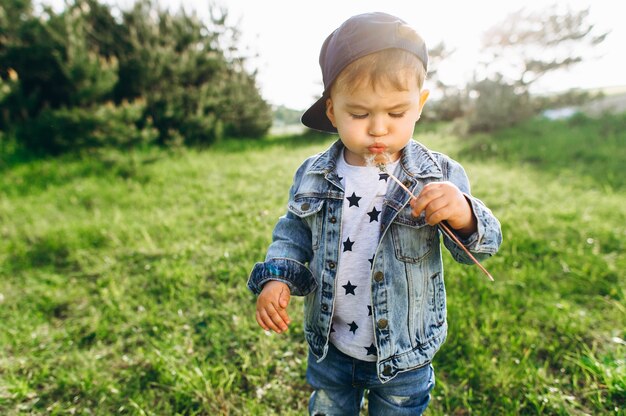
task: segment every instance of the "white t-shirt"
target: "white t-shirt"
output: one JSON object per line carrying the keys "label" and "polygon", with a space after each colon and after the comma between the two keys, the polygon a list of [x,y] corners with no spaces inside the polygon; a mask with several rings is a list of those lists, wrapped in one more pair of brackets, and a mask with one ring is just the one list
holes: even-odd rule
{"label": "white t-shirt", "polygon": [[[374,339],[374,327],[371,302],[371,274],[374,256],[379,241],[381,215],[388,182],[392,180],[376,167],[353,166],[348,164],[343,157],[339,157],[337,171],[345,190],[342,215],[341,238],[335,294],[335,305],[330,336],[331,341],[341,352],[358,359],[368,361],[376,361],[377,355]],[[388,164],[387,169],[394,172],[399,162]]]}

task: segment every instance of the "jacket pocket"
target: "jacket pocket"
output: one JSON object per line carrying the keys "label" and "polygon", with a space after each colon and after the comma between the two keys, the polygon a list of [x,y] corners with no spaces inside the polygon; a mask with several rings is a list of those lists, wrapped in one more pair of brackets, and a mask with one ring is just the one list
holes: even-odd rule
{"label": "jacket pocket", "polygon": [[423,315],[420,329],[422,333],[418,333],[419,343],[423,344],[440,333],[442,327],[446,321],[446,295],[443,277],[441,273],[437,272],[431,276],[424,278],[427,286],[422,311]]}
{"label": "jacket pocket", "polygon": [[433,250],[433,245],[436,244],[436,228],[427,224],[423,213],[418,217],[412,216],[410,205],[398,214],[391,227],[391,231],[395,254],[398,260],[405,262],[415,263],[419,262]]}
{"label": "jacket pocket", "polygon": [[445,287],[442,274],[438,272],[431,277],[429,282],[432,289],[432,293],[433,309],[436,325],[439,326],[443,325],[446,319],[446,298]]}
{"label": "jacket pocket", "polygon": [[318,248],[320,243],[320,236],[323,235],[322,229],[323,225],[323,213],[322,209],[324,205],[324,200],[322,199],[309,197],[301,197],[296,195],[294,199],[288,202],[288,210],[306,222],[311,231],[312,246],[314,250]]}

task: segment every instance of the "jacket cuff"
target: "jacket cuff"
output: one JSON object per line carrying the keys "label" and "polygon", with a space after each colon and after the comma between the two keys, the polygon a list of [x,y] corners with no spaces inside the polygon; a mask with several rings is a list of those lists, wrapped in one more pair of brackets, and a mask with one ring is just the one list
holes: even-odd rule
{"label": "jacket cuff", "polygon": [[473,213],[477,220],[477,231],[465,238],[460,238],[460,240],[471,252],[476,253],[493,254],[497,252],[500,244],[501,235],[500,232],[500,225],[491,212],[479,201],[465,193],[466,198],[470,204]]}
{"label": "jacket cuff", "polygon": [[264,284],[271,280],[280,281],[288,285],[292,295],[303,296],[307,295],[317,288],[317,285],[311,271],[304,265],[296,260],[284,258],[274,258],[264,262],[260,262],[255,264],[252,270],[247,283],[249,289],[256,295],[260,294]]}

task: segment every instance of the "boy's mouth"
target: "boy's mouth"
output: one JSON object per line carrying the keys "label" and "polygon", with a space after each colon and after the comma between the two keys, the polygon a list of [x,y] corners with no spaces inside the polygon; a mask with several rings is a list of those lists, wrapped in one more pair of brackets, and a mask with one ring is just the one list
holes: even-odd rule
{"label": "boy's mouth", "polygon": [[369,152],[374,154],[378,154],[382,153],[386,151],[386,146],[381,144],[375,144],[373,145],[368,147]]}

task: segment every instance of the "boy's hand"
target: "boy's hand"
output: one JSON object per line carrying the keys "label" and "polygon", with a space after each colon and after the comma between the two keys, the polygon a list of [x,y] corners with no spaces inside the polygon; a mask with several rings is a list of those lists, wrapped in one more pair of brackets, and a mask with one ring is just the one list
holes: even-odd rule
{"label": "boy's hand", "polygon": [[258,324],[265,330],[272,330],[278,333],[281,333],[287,330],[290,320],[286,310],[290,299],[290,290],[287,284],[279,281],[271,280],[264,285],[262,291],[257,300],[256,317]]}
{"label": "boy's hand", "polygon": [[470,205],[463,193],[459,190],[457,186],[450,182],[433,182],[426,185],[415,199],[411,200],[412,214],[417,217],[425,210],[426,222],[431,225],[435,225],[444,220],[462,236],[465,237],[470,235],[477,230],[477,222]]}

